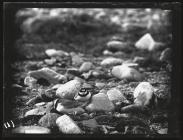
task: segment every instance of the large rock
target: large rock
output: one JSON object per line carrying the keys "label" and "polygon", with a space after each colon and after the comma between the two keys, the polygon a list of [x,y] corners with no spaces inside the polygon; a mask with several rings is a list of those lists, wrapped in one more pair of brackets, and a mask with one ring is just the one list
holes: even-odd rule
{"label": "large rock", "polygon": [[91,101],[91,102],[87,107],[86,105],[86,110],[90,111],[91,112],[96,112],[100,111],[109,112],[114,110],[114,106],[112,102],[109,100],[108,96],[104,93],[100,93],[93,95]]}
{"label": "large rock", "polygon": [[51,132],[51,130],[47,128],[39,126],[19,126],[19,127],[12,129],[12,133],[15,134],[50,134]]}
{"label": "large rock", "polygon": [[111,72],[113,76],[114,76],[119,79],[125,79],[135,81],[139,81],[143,80],[144,76],[135,69],[133,68],[131,68],[125,65],[118,65],[120,66],[115,66],[113,67]]}
{"label": "large rock", "polygon": [[113,89],[110,89],[107,93],[109,100],[113,102],[115,105],[118,101],[119,102],[129,103],[125,96],[122,94],[120,90],[116,88],[111,88]]}
{"label": "large rock", "polygon": [[56,119],[61,115],[54,113],[49,113],[45,115],[39,120],[38,124],[39,122],[39,125],[47,128],[54,128],[58,125],[56,125]]}
{"label": "large rock", "polygon": [[92,67],[94,65],[90,62],[84,62],[80,67],[79,71],[82,72],[88,72]]}
{"label": "large rock", "polygon": [[59,116],[61,117],[57,118],[56,123],[60,131],[65,134],[81,134],[82,132],[81,130],[73,120],[67,115],[62,115],[64,116]]}
{"label": "large rock", "polygon": [[72,80],[60,86],[56,91],[56,96],[60,98],[71,99],[71,100],[75,98],[74,97],[79,91],[82,85],[80,81],[78,80]]}
{"label": "large rock", "polygon": [[107,43],[107,47],[109,50],[113,50],[118,51],[125,50],[127,47],[127,43],[119,41],[117,41],[113,40],[115,41],[110,41]]}
{"label": "large rock", "polygon": [[51,84],[56,84],[61,82],[65,82],[66,81],[66,77],[65,76],[58,73],[48,68],[43,68],[38,70],[32,71],[31,71],[27,74],[36,79],[45,79]]}
{"label": "large rock", "polygon": [[135,44],[135,47],[139,49],[144,50],[152,51],[156,49],[157,48],[157,44],[150,34],[148,33],[146,34],[139,39]]}
{"label": "large rock", "polygon": [[109,58],[104,59],[101,63],[102,66],[111,66],[118,65],[122,64],[123,60],[118,58],[109,57]]}
{"label": "large rock", "polygon": [[61,50],[49,49],[48,49],[44,52],[50,57],[62,57],[70,55],[68,53]]}
{"label": "large rock", "polygon": [[134,103],[139,105],[146,106],[150,104],[152,99],[153,99],[154,95],[154,89],[152,85],[148,82],[141,82],[135,89],[133,94],[135,99],[134,102]]}

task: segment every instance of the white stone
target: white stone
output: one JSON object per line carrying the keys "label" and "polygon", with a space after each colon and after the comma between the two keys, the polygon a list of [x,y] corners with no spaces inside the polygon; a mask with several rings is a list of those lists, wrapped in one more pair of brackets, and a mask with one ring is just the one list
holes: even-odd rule
{"label": "white stone", "polygon": [[136,104],[142,105],[145,106],[149,104],[151,99],[152,99],[154,93],[154,89],[152,85],[148,82],[141,82],[135,89],[133,94],[135,99],[134,102]]}
{"label": "white stone", "polygon": [[120,50],[124,50],[127,46],[127,43],[121,42],[122,41],[117,41],[113,40],[115,41],[109,41],[107,44],[107,48],[110,49]]}
{"label": "white stone", "polygon": [[104,50],[103,53],[103,55],[113,55],[113,53],[112,52],[108,50]]}
{"label": "white stone", "polygon": [[35,108],[26,112],[24,116],[25,117],[33,115],[42,115],[46,114],[46,109],[43,107],[37,107],[39,108]]}
{"label": "white stone", "polygon": [[37,81],[35,78],[28,76],[26,76],[24,80],[24,84],[30,87],[34,87],[36,85]]}
{"label": "white stone", "polygon": [[90,62],[84,62],[80,67],[79,71],[82,72],[87,72],[91,69],[92,69],[93,64]]}
{"label": "white stone", "polygon": [[78,55],[74,54],[70,57],[72,57],[72,65],[76,66],[80,66],[83,62],[83,59]]}
{"label": "white stone", "polygon": [[87,107],[86,105],[86,110],[90,111],[91,112],[100,111],[109,112],[114,110],[114,106],[112,102],[109,100],[108,96],[104,93],[99,93],[94,95],[93,94],[91,101],[91,102]]}
{"label": "white stone", "polygon": [[107,94],[110,101],[112,101],[114,104],[118,102],[123,102],[128,103],[126,97],[122,94],[120,90],[116,88],[111,88],[113,89],[108,90]]}
{"label": "white stone", "polygon": [[51,132],[51,130],[47,128],[39,126],[20,126],[18,127],[13,129],[12,132],[12,133],[17,134],[50,134]]}
{"label": "white stone", "polygon": [[157,46],[156,47],[156,42],[155,41],[149,33],[146,34],[139,39],[135,44],[135,47],[139,49],[151,51],[153,51]]}
{"label": "white stone", "polygon": [[60,86],[56,91],[56,96],[60,98],[71,99],[71,100],[74,99],[75,95],[79,92],[80,89],[82,84],[81,83],[80,81],[76,80],[72,80]]}
{"label": "white stone", "polygon": [[57,57],[68,56],[69,54],[68,53],[61,50],[49,49],[48,49],[44,52],[50,57]]}
{"label": "white stone", "polygon": [[62,115],[64,116],[59,116],[61,117],[57,118],[56,123],[60,131],[65,134],[81,134],[82,132],[81,130],[73,120],[67,115]]}
{"label": "white stone", "polygon": [[66,77],[65,76],[54,71],[53,70],[46,67],[47,68],[38,69],[40,70],[31,71],[27,74],[36,79],[40,79],[41,78],[46,79],[49,83],[54,84],[61,83],[59,82],[64,82],[66,81]]}
{"label": "white stone", "polygon": [[119,79],[125,79],[135,81],[139,81],[143,80],[144,76],[135,69],[133,68],[131,68],[125,65],[118,65],[120,66],[115,66],[113,67],[111,72],[113,76]]}
{"label": "white stone", "polygon": [[111,66],[118,65],[122,64],[123,60],[118,58],[117,58],[110,57],[105,59],[101,62],[101,66]]}

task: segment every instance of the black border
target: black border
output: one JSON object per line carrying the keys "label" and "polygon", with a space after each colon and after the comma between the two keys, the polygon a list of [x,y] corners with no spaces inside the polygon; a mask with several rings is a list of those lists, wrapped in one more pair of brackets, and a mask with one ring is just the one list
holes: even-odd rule
{"label": "black border", "polygon": [[[181,40],[182,34],[181,25],[181,3],[179,2],[166,1],[166,2],[132,2],[127,1],[123,2],[68,2],[60,2],[56,1],[52,2],[41,2],[37,0],[38,1],[30,2],[32,1],[26,2],[19,2],[9,1],[5,0],[3,4],[3,24],[4,22],[3,31],[3,37],[6,38],[7,33],[6,28],[4,28],[8,20],[6,19],[7,15],[5,14],[5,10],[6,6],[10,9],[21,7],[22,8],[29,8],[34,7],[39,8],[43,7],[56,8],[90,8],[146,8],[154,8],[169,9],[173,11],[172,19],[173,23],[172,27],[173,27],[173,61],[172,83],[172,102],[170,108],[171,108],[169,113],[171,117],[169,117],[169,123],[172,124],[171,129],[170,135],[168,135],[160,137],[155,137],[158,138],[163,138],[167,139],[172,138],[177,139],[182,138],[181,131],[181,126],[183,126],[181,120],[180,120],[182,116],[181,107],[181,96],[182,98],[181,91],[181,65],[180,61],[182,60],[181,57]],[[114,135],[99,136],[89,135],[82,136],[68,135],[63,135],[61,138],[116,138],[122,138],[120,139],[129,138],[141,138],[140,136],[138,137],[136,135],[132,136],[122,135],[118,136]],[[18,138],[16,139],[25,138],[35,138],[35,136],[33,135],[17,135],[15,136],[11,135],[14,137],[6,137],[9,138]],[[60,140],[60,135],[59,136],[55,135],[48,135],[50,136],[44,135],[36,135],[36,138],[59,138]],[[176,138],[176,132],[174,132],[174,130],[177,126],[173,125],[176,123],[179,124],[180,132],[180,136]],[[4,39],[3,45],[6,49],[7,42]],[[10,63],[13,61],[11,59]],[[6,69],[6,73],[8,69],[9,68]],[[12,43],[8,44],[9,45]]]}

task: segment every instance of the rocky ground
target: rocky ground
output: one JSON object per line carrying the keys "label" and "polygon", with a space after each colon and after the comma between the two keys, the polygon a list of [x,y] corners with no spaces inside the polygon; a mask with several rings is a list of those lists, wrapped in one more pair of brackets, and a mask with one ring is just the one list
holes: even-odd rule
{"label": "rocky ground", "polygon": [[168,133],[168,107],[171,97],[170,91],[171,89],[171,63],[170,59],[171,49],[171,32],[167,29],[170,27],[168,19],[168,11],[146,9],[140,10],[134,10],[130,9],[126,10],[105,10],[101,9],[95,10],[89,9],[85,15],[87,9],[75,10],[77,9],[48,10],[28,9],[20,11],[17,15],[17,21],[20,25],[23,31],[23,36],[17,42],[17,57],[21,58],[12,64],[13,75],[15,82],[11,86],[13,90],[12,98],[7,100],[11,103],[12,116],[11,117],[17,127],[10,132],[17,133],[41,133],[72,134],[143,134],[146,136],[152,136]]}

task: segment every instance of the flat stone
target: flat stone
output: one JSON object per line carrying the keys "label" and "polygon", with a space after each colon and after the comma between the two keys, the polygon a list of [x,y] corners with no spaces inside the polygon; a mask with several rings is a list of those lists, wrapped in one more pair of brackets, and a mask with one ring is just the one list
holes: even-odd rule
{"label": "flat stone", "polygon": [[86,105],[86,110],[91,112],[100,111],[109,112],[114,110],[114,106],[112,102],[109,100],[108,96],[104,93],[100,93],[93,95],[91,101],[91,102],[87,107]]}
{"label": "flat stone", "polygon": [[119,41],[113,40],[115,41],[109,41],[107,44],[107,48],[110,50],[116,50],[114,51],[125,50],[127,48],[127,44],[128,43]]}
{"label": "flat stone", "polygon": [[135,47],[139,49],[145,50],[152,51],[156,48],[156,42],[155,41],[149,33],[148,33],[144,35],[135,43]]}
{"label": "flat stone", "polygon": [[146,106],[150,104],[152,99],[154,95],[154,89],[152,85],[148,82],[141,82],[135,89],[133,94],[135,99],[134,102],[136,104],[143,105],[141,106]]}
{"label": "flat stone", "polygon": [[50,49],[48,49],[44,52],[50,57],[60,57],[67,56],[70,55],[66,52],[61,50]]}
{"label": "flat stone", "polygon": [[38,123],[39,125],[47,128],[53,128],[57,127],[56,122],[56,120],[59,116],[60,118],[60,115],[56,113],[49,113],[47,114],[42,117],[41,118]]}
{"label": "flat stone", "polygon": [[31,71],[27,74],[36,79],[40,79],[41,78],[45,79],[51,84],[57,84],[61,82],[65,82],[66,81],[66,77],[65,76],[58,73],[48,68],[43,68],[35,71]]}
{"label": "flat stone", "polygon": [[73,120],[67,115],[62,115],[64,116],[59,116],[61,117],[57,118],[56,123],[60,131],[65,134],[81,134],[82,132],[81,130]]}
{"label": "flat stone", "polygon": [[39,126],[20,126],[18,127],[13,129],[12,132],[14,134],[50,134],[51,132],[51,130],[47,128]]}
{"label": "flat stone", "polygon": [[90,62],[85,62],[80,66],[79,71],[82,72],[87,72],[92,69],[93,64]]}
{"label": "flat stone", "polygon": [[125,79],[133,81],[140,81],[144,79],[144,76],[135,69],[133,68],[131,68],[125,65],[118,65],[120,66],[115,66],[113,67],[111,72],[113,76],[117,78],[123,80],[121,79]]}
{"label": "flat stone", "polygon": [[82,85],[80,81],[78,80],[72,80],[60,86],[56,91],[56,96],[60,98],[68,99],[72,99],[70,100],[74,99],[75,96],[79,91]]}
{"label": "flat stone", "polygon": [[115,105],[118,101],[119,102],[129,103],[125,96],[122,94],[120,90],[116,88],[111,88],[113,89],[108,90],[107,94],[110,101],[112,101]]}
{"label": "flat stone", "polygon": [[101,66],[111,66],[118,65],[122,64],[123,60],[118,58],[117,58],[110,57],[105,59],[101,62]]}

